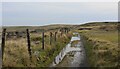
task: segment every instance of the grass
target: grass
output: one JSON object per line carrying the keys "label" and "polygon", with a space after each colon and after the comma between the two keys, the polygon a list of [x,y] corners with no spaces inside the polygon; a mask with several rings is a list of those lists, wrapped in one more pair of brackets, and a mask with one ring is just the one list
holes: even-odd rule
{"label": "grass", "polygon": [[[94,67],[94,65],[96,61],[95,56],[93,52],[92,47],[93,44],[90,42],[86,40],[88,39],[84,36],[80,37],[82,38],[82,41],[85,47],[86,52],[87,56],[86,54],[87,58],[87,60],[90,67]],[[83,40],[83,38],[84,38],[84,39]],[[93,58],[94,58],[94,59],[93,60]]]}
{"label": "grass", "polygon": [[[38,27],[26,27],[30,29],[30,30],[37,29],[44,29],[48,31],[45,34],[45,50],[42,50],[41,41],[42,37],[41,33],[33,34],[29,35],[31,36],[31,40],[32,56],[32,62],[30,61],[29,56],[27,49],[27,42],[26,38],[11,39],[7,40],[6,38],[6,43],[4,55],[3,61],[3,65],[6,67],[48,67],[51,63],[55,57],[65,45],[69,42],[73,32],[79,32],[82,38],[85,48],[87,56],[87,61],[88,59],[89,66],[96,67],[114,67],[118,66],[118,51],[120,51],[120,50],[118,47],[118,38],[117,23],[113,22],[105,23],[101,22],[97,22],[93,23],[89,23],[81,25],[77,25],[73,26],[74,25],[68,26],[61,25],[62,27],[66,27],[74,29],[68,34],[66,35],[64,34],[61,38],[59,33],[57,36],[57,40],[56,43],[53,39],[52,44],[51,46],[49,43],[49,32],[53,32],[58,30],[61,27],[58,25],[54,25]],[[20,31],[25,29],[25,27],[11,27],[13,28],[7,27],[8,31],[13,31],[17,30]],[[93,29],[91,30],[78,30],[81,26],[83,28],[85,27],[89,27]],[[76,41],[72,43],[73,45],[78,41]],[[38,51],[38,52],[35,56],[35,52]],[[49,29],[54,29],[52,30],[47,30]],[[75,35],[73,35],[73,36],[77,36]],[[54,37],[53,38],[54,40]]]}
{"label": "grass", "polygon": [[[52,45],[49,44],[49,32],[45,32],[45,48],[44,50],[40,49],[42,48],[42,44],[41,41],[42,37],[40,33],[34,34],[30,34],[31,40],[32,57],[32,62],[30,61],[28,51],[27,42],[26,38],[8,39],[10,40],[7,40],[6,38],[6,43],[4,55],[3,62],[4,67],[49,67],[49,66],[52,62],[55,57],[60,51],[63,47],[65,47],[68,42],[69,42],[72,35],[71,33],[65,34],[64,33],[62,37],[59,37],[60,34],[58,32],[57,36],[57,40],[55,43],[54,38],[55,37],[51,37],[53,38],[52,43]],[[38,52],[36,55],[35,52]],[[38,42],[37,44],[34,42]]]}
{"label": "grass", "polygon": [[85,31],[79,31],[82,36],[83,42],[85,46],[86,51],[88,60],[90,66],[95,67],[116,67],[118,63],[117,60],[118,60],[117,55],[118,57],[118,49],[119,51],[118,46],[118,32],[117,30],[111,31],[98,30],[100,29],[96,30],[92,30],[88,31],[89,30]]}

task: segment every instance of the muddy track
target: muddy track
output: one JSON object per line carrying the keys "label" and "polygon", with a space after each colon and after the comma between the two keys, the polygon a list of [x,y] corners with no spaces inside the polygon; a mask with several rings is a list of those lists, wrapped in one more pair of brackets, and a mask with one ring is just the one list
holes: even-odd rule
{"label": "muddy track", "polygon": [[[61,51],[55,58],[51,66],[52,67],[87,67],[88,65],[87,66],[86,55],[85,50],[83,45],[80,39],[80,37],[79,33],[74,33],[72,34],[77,34],[77,36],[73,36],[71,39],[71,41],[65,46],[67,47],[64,47]],[[74,41],[78,41],[76,44],[72,45],[72,41],[73,43]]]}

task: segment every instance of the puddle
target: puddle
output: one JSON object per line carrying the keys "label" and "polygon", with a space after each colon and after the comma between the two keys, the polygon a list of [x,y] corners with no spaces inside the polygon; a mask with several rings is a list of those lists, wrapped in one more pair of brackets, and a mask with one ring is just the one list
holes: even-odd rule
{"label": "puddle", "polygon": [[[50,64],[50,67],[85,67],[86,65],[85,57],[85,53],[84,46],[83,46],[81,41],[80,40],[80,35],[78,33],[74,33],[72,34],[77,34],[77,36],[74,36],[72,37],[70,42],[61,50],[59,54],[55,57],[53,62],[51,66]],[[73,46],[71,46],[71,43],[74,41],[79,41]]]}

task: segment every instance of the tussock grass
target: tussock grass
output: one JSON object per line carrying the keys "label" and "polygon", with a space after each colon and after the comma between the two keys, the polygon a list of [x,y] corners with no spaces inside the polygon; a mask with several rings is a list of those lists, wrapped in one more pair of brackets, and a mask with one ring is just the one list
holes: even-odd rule
{"label": "tussock grass", "polygon": [[[89,65],[95,67],[117,67],[118,65],[118,52],[120,49],[118,47],[118,33],[117,29],[112,30],[114,31],[109,31],[103,30],[97,28],[97,29],[87,31],[89,30],[86,30],[78,31],[80,32],[82,36],[83,42],[85,46],[86,51]],[[112,26],[109,26],[111,27],[107,30],[111,29]],[[106,27],[105,25],[104,27]]]}
{"label": "tussock grass", "polygon": [[53,38],[52,41],[52,45],[49,44],[49,32],[45,32],[45,48],[46,49],[42,50],[42,42],[41,44],[42,35],[40,33],[34,34],[30,34],[31,40],[32,57],[32,62],[31,62],[29,57],[27,43],[27,39],[25,38],[12,39],[6,40],[5,52],[4,53],[3,63],[4,67],[37,67],[35,66],[40,67],[45,67],[49,66],[54,59],[55,57],[65,45],[69,42],[72,35],[71,33],[65,34],[64,33],[62,37],[58,36],[59,35],[60,35],[58,32],[57,39],[56,43],[54,40],[54,34],[52,38]]}

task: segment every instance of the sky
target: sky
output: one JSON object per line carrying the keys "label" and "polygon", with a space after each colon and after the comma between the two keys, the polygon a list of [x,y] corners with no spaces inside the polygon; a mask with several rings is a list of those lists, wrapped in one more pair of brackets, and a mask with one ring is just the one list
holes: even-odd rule
{"label": "sky", "polygon": [[118,2],[120,0],[0,0],[3,2]]}
{"label": "sky", "polygon": [[93,22],[98,21],[102,22],[103,21],[117,21],[118,19],[118,3],[116,2],[3,2],[2,5],[2,25],[5,26],[40,26],[52,24],[80,24],[88,22]]}

